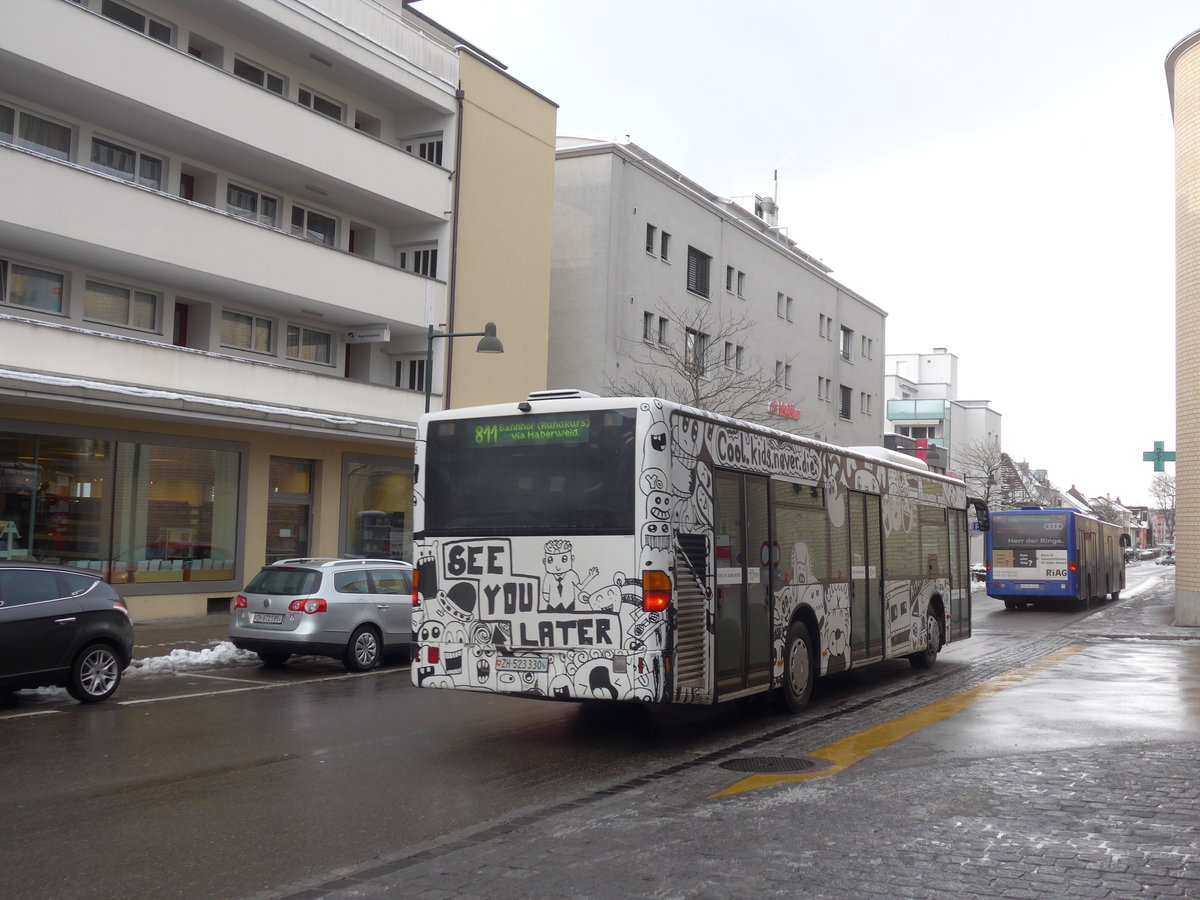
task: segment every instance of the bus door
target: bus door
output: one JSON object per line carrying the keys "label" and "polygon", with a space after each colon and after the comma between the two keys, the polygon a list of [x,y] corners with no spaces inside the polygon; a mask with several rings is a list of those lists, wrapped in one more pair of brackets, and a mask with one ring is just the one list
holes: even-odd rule
{"label": "bus door", "polygon": [[767,477],[717,470],[715,474],[715,568],[716,580],[715,649],[716,693],[721,696],[768,684],[771,672],[771,606],[772,576],[768,506],[769,481]]}
{"label": "bus door", "polygon": [[955,640],[969,637],[971,633],[971,590],[969,568],[969,534],[965,529],[966,511],[951,508],[948,513],[951,597],[950,601],[951,629],[949,639]]}
{"label": "bus door", "polygon": [[881,501],[878,495],[849,491],[849,515],[851,562],[851,660],[857,662],[881,657],[883,652],[883,631],[884,627],[882,582]]}

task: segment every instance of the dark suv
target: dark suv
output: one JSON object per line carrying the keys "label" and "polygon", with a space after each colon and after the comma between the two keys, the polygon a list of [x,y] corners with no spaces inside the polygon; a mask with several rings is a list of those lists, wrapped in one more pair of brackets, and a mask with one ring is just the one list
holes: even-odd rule
{"label": "dark suv", "polygon": [[103,701],[114,693],[133,655],[134,633],[127,606],[111,586],[89,571],[27,562],[0,562],[0,690],[6,691],[45,686],[65,686],[73,698],[84,703]]}

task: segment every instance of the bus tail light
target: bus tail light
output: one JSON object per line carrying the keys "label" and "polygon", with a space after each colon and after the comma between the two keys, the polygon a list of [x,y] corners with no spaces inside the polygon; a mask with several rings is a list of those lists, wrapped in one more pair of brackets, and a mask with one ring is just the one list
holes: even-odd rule
{"label": "bus tail light", "polygon": [[1069,569],[1071,573],[1076,573],[1078,570],[1078,565],[1076,560],[1071,560],[1069,563]]}
{"label": "bus tail light", "polygon": [[420,595],[419,591],[420,569],[413,568],[411,580],[412,586],[412,606],[415,610],[420,607]]}
{"label": "bus tail light", "polygon": [[665,572],[657,570],[648,570],[643,573],[643,610],[649,612],[662,612],[670,605],[672,587],[670,576]]}

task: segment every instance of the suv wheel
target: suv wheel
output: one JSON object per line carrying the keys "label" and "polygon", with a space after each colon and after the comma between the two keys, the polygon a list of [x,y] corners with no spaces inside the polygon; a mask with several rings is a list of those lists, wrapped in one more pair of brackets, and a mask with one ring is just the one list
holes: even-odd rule
{"label": "suv wheel", "polygon": [[370,670],[379,665],[381,652],[380,637],[377,631],[370,626],[362,625],[354,631],[349,641],[343,661],[348,671],[359,672]]}

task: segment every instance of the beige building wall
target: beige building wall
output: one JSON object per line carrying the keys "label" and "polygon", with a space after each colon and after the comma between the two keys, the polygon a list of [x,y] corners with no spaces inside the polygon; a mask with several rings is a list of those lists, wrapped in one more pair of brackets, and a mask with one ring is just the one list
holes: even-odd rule
{"label": "beige building wall", "polygon": [[460,79],[462,92],[461,157],[457,166],[454,270],[451,274],[451,331],[480,332],[488,321],[494,322],[506,352],[501,355],[475,353],[476,338],[447,339],[451,375],[444,405],[457,407],[522,399],[531,391],[546,388],[556,121],[557,106],[465,49],[461,52]]}
{"label": "beige building wall", "polygon": [[1200,31],[1183,40],[1169,54],[1166,65],[1176,133],[1176,455],[1176,544],[1178,561],[1176,575],[1176,625],[1200,626]]}

